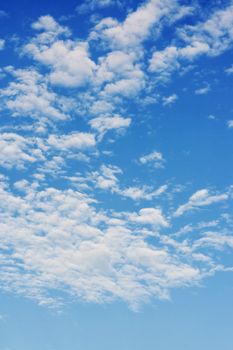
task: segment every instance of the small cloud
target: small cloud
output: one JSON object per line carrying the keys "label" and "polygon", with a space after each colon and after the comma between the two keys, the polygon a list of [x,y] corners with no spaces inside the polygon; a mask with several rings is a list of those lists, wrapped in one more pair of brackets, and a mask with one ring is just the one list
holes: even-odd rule
{"label": "small cloud", "polygon": [[217,119],[216,116],[212,115],[210,115],[209,114],[208,119],[212,120],[216,120]]}
{"label": "small cloud", "polygon": [[164,167],[164,163],[165,161],[162,154],[159,152],[155,151],[143,156],[142,156],[139,158],[139,162],[142,164],[148,164],[152,165],[156,168],[162,168]]}
{"label": "small cloud", "polygon": [[92,119],[89,123],[93,129],[97,130],[100,134],[102,137],[107,131],[111,130],[114,130],[119,131],[124,129],[130,126],[131,122],[131,119],[129,118],[124,118],[118,115],[114,115],[116,116],[106,117],[108,116],[102,116]]}
{"label": "small cloud", "polygon": [[209,86],[205,86],[207,87],[203,87],[195,90],[195,94],[198,95],[202,95],[206,94],[211,90]]}
{"label": "small cloud", "polygon": [[85,0],[82,4],[77,6],[76,8],[76,12],[79,14],[84,14],[100,9],[114,6],[121,7],[122,7],[122,0]]}
{"label": "small cloud", "polygon": [[225,69],[225,73],[228,75],[232,75],[233,73],[233,65],[231,65],[231,66]]}
{"label": "small cloud", "polygon": [[228,126],[228,128],[233,128],[233,120],[228,120],[227,124]]}
{"label": "small cloud", "polygon": [[1,39],[0,40],[0,50],[3,50],[5,46],[5,40]]}
{"label": "small cloud", "polygon": [[173,104],[178,98],[179,97],[175,94],[173,94],[167,97],[164,97],[163,100],[163,105],[165,106],[169,106]]}

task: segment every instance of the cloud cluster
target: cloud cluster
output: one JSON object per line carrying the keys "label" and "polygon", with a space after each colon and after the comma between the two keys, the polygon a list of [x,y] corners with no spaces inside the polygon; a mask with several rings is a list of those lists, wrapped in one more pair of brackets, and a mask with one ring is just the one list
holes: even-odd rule
{"label": "cloud cluster", "polygon": [[[90,21],[87,35],[78,37],[68,28],[49,15],[41,16],[31,24],[30,35],[17,43],[17,49],[14,54],[18,59],[16,65],[2,67],[0,73],[2,77],[0,91],[1,111],[0,148],[0,275],[1,288],[33,298],[43,305],[61,306],[65,296],[75,300],[101,303],[116,300],[123,300],[135,309],[142,303],[154,298],[169,299],[171,289],[199,284],[205,277],[226,268],[217,252],[233,248],[231,229],[233,220],[229,209],[233,197],[231,187],[218,191],[214,186],[198,190],[186,200],[186,187],[177,185],[174,179],[164,179],[160,174],[165,168],[167,156],[157,151],[156,139],[149,147],[145,140],[147,136],[145,126],[149,115],[143,109],[150,104],[160,103],[162,109],[173,108],[179,94],[164,89],[174,72],[192,64],[203,55],[210,58],[221,54],[231,47],[233,40],[233,4],[210,13],[208,17],[186,25],[183,21],[186,16],[193,14],[194,8],[171,0],[149,0],[141,3],[134,11],[128,11],[123,19],[101,18],[98,23]],[[79,15],[109,6],[122,7],[123,0],[86,0],[76,10]],[[190,222],[191,215],[210,205],[216,209],[206,217],[195,218]],[[210,89],[209,84],[202,82],[194,92],[198,95],[205,95]],[[161,35],[167,27],[172,33],[172,39],[167,39],[165,48]],[[0,39],[0,49],[4,48],[5,40]],[[228,119],[227,126],[232,129],[233,121]],[[186,213],[190,213],[189,222],[185,223]],[[176,21],[176,31],[170,30]],[[160,93],[159,82],[164,86]],[[231,74],[232,66],[225,73]],[[132,137],[136,125],[137,133]]]}

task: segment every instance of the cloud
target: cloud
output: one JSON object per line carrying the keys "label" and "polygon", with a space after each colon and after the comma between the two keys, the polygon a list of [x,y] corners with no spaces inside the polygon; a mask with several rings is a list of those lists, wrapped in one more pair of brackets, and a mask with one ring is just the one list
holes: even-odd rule
{"label": "cloud", "polygon": [[93,172],[91,176],[93,178],[95,185],[96,186],[101,189],[110,189],[114,191],[115,191],[116,188],[118,183],[118,179],[116,176],[116,174],[122,174],[122,170],[119,167],[111,165],[105,165],[103,164],[100,169],[100,172]]}
{"label": "cloud", "polygon": [[156,25],[159,27],[160,21],[166,16],[170,15],[172,19],[172,14],[174,14],[178,7],[177,1],[172,2],[165,0],[166,1],[151,0],[144,3],[136,9],[136,11],[129,13],[125,20],[121,23],[116,20],[110,19],[104,19],[98,23],[92,36],[98,36],[107,41],[111,47],[116,48],[120,48],[125,49],[130,47],[135,49],[138,46],[142,44],[142,43],[151,33],[152,28]]}
{"label": "cloud", "polygon": [[233,65],[225,69],[225,71],[228,75],[232,75],[233,73]]}
{"label": "cloud", "polygon": [[207,189],[203,189],[196,192],[190,197],[188,202],[187,203],[180,206],[178,208],[175,212],[174,215],[176,217],[183,215],[185,212],[194,210],[204,206],[207,206],[216,203],[224,201],[228,199],[228,194],[210,195],[209,190]]}
{"label": "cloud", "polygon": [[163,168],[165,160],[164,160],[163,156],[160,152],[156,151],[154,151],[146,155],[142,156],[139,158],[139,162],[142,164],[148,164],[154,166],[156,168]]}
{"label": "cloud", "polygon": [[69,190],[59,190],[52,187],[39,191],[29,185],[25,194],[18,196],[1,187],[0,192],[1,219],[0,224],[0,235],[2,244],[5,248],[4,255],[0,256],[1,262],[6,262],[1,270],[0,277],[2,288],[37,300],[40,305],[60,305],[62,300],[55,300],[51,290],[55,289],[59,292],[71,294],[73,298],[90,302],[105,302],[117,299],[123,300],[135,309],[143,302],[154,297],[164,299],[168,298],[170,288],[194,284],[202,278],[207,263],[203,262],[203,272],[200,267],[190,265],[184,258],[173,253],[165,246],[156,247],[146,242],[144,235],[136,233],[149,227],[157,231],[160,227],[167,228],[168,224],[160,208],[143,208],[136,212],[121,213],[121,219],[117,213],[110,215],[105,212],[96,212],[93,199],[77,191]]}
{"label": "cloud", "polygon": [[175,94],[173,94],[167,97],[164,97],[163,100],[163,105],[165,106],[169,106],[173,104],[178,98],[179,97]]}
{"label": "cloud", "polygon": [[228,126],[228,128],[233,128],[233,120],[228,120],[227,124]]}
{"label": "cloud", "polygon": [[112,117],[105,116],[99,117],[92,119],[89,123],[91,127],[95,130],[97,130],[100,135],[103,136],[106,132],[110,130],[114,130],[119,131],[124,129],[130,126],[131,122],[131,119],[129,118],[124,118],[120,116],[116,115],[117,116],[110,116]]}
{"label": "cloud", "polygon": [[55,21],[53,17],[49,15],[44,15],[46,16],[40,16],[38,20],[31,25],[34,30],[44,32],[37,37],[37,41],[41,42],[41,43],[45,44],[49,42],[57,37],[61,35],[70,36],[70,30],[66,27],[62,26]]}
{"label": "cloud", "polygon": [[59,135],[61,136],[55,135],[50,135],[48,139],[48,144],[56,149],[60,149],[64,151],[71,148],[72,149],[85,149],[87,148],[94,147],[96,143],[95,138],[93,134],[89,133],[77,132],[79,133],[73,133],[65,135]]}
{"label": "cloud", "polygon": [[122,7],[123,3],[123,1],[119,0],[84,0],[82,4],[77,6],[76,9],[77,13],[80,14],[84,14],[100,9],[114,6],[121,7]]}
{"label": "cloud", "polygon": [[34,146],[32,141],[25,138],[24,137],[14,133],[2,133],[0,136],[0,164],[1,166],[9,169],[15,167],[15,168],[24,169],[27,163],[33,163],[44,158],[42,153],[40,149],[32,147]]}
{"label": "cloud", "polygon": [[155,226],[159,226],[168,227],[169,225],[167,221],[164,217],[162,213],[161,209],[155,208],[142,208],[139,212],[138,214],[133,213],[128,215],[128,219],[133,222],[135,222],[141,224],[149,224]]}
{"label": "cloud", "polygon": [[84,42],[77,42],[58,40],[49,45],[41,45],[36,42],[29,43],[24,48],[24,53],[30,55],[37,61],[47,66],[50,70],[49,79],[52,84],[67,87],[79,87],[87,84],[92,78],[95,67],[95,63],[89,58],[88,48],[88,44]]}
{"label": "cloud", "polygon": [[[222,194],[205,189],[196,192],[182,205],[177,205],[182,187],[168,180],[159,182],[144,165],[161,168],[165,165],[164,155],[156,150],[146,154],[144,139],[145,125],[150,117],[144,109],[146,104],[155,103],[160,95],[161,104],[168,105],[177,100],[177,94],[159,93],[158,81],[167,82],[175,70],[179,70],[184,64],[191,65],[200,55],[215,56],[231,46],[231,6],[211,14],[208,19],[189,26],[180,21],[175,32],[171,25],[193,10],[189,7],[180,6],[178,1],[149,0],[140,4],[135,11],[128,11],[124,20],[103,17],[93,29],[85,28],[88,38],[74,36],[69,29],[47,14],[32,24],[33,34],[21,48],[19,39],[16,52],[21,60],[17,60],[14,67],[3,67],[1,73],[6,74],[1,91],[2,126],[0,136],[0,165],[8,171],[9,178],[0,174],[0,239],[1,243],[0,262],[0,282],[4,291],[16,293],[37,300],[39,304],[60,307],[65,299],[101,303],[122,299],[134,309],[154,298],[168,299],[173,288],[195,285],[219,269],[221,258],[215,250],[232,247],[232,236],[229,226],[231,216],[227,211],[232,195],[229,190]],[[183,220],[181,229],[174,218],[211,204],[226,203],[227,225],[223,226],[223,217],[217,210],[211,213],[213,218],[206,220],[195,217],[196,223],[189,219],[188,226]],[[115,140],[116,135],[132,125],[139,132],[134,136],[140,136],[129,150],[125,148],[132,140]],[[85,1],[91,11],[111,4],[110,0],[96,1]],[[169,33],[173,34],[171,42],[164,48],[165,41],[160,38],[163,26],[169,26]],[[105,155],[111,155],[114,164],[104,164]],[[142,156],[135,162],[135,152]]]}
{"label": "cloud", "polygon": [[1,39],[0,40],[0,50],[3,50],[5,46],[5,40]]}
{"label": "cloud", "polygon": [[217,56],[219,55],[231,47],[233,42],[233,33],[232,29],[233,21],[233,6],[230,2],[230,5],[224,9],[218,10],[211,14],[209,18],[206,20],[193,25],[185,25],[177,29],[177,36],[173,43],[162,50],[154,52],[149,62],[149,71],[154,73],[157,75],[156,79],[165,82],[169,81],[173,72],[177,70],[183,65],[193,61],[203,55],[212,56]]}
{"label": "cloud", "polygon": [[202,95],[206,94],[211,90],[209,86],[205,86],[207,87],[203,87],[195,90],[195,94],[198,95]]}
{"label": "cloud", "polygon": [[47,120],[65,120],[70,117],[63,110],[65,100],[58,98],[57,94],[49,89],[42,75],[35,70],[31,69],[22,69],[14,70],[14,68],[10,66],[5,71],[14,77],[15,81],[11,81],[7,87],[0,90],[1,92],[1,99],[3,99],[5,105],[11,112],[13,117],[29,117],[38,119],[41,121],[47,122]]}
{"label": "cloud", "polygon": [[131,198],[131,199],[136,201],[143,200],[151,200],[159,196],[167,190],[167,185],[163,185],[158,188],[159,189],[154,190],[149,186],[143,185],[145,186],[139,187],[133,186],[125,188],[120,188],[118,187],[114,189],[115,192],[123,197]]}

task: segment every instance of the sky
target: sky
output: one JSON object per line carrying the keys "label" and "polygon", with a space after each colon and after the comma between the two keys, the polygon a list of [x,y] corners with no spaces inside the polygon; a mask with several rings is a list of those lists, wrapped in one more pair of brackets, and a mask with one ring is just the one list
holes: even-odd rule
{"label": "sky", "polygon": [[233,139],[233,1],[229,0],[127,0],[85,0],[81,1],[10,0],[0,3],[0,299],[0,350],[176,350],[217,349],[232,350],[233,344],[233,258],[233,166],[232,161]]}

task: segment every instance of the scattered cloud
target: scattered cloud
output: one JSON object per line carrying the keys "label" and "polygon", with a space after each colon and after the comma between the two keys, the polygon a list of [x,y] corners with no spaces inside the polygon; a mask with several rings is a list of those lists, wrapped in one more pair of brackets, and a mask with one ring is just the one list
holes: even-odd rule
{"label": "scattered cloud", "polygon": [[142,164],[147,164],[151,165],[156,168],[163,168],[164,166],[165,161],[162,154],[161,153],[157,151],[154,151],[146,155],[142,156],[139,158],[139,162]]}
{"label": "scattered cloud", "polygon": [[228,120],[227,125],[228,123],[228,128],[233,128],[233,120]]}
{"label": "scattered cloud", "polygon": [[98,131],[98,132],[102,137],[107,131],[112,130],[120,131],[122,130],[129,127],[131,123],[131,118],[124,118],[120,116],[116,115],[117,116],[105,116],[99,117],[92,119],[89,123],[94,130]]}
{"label": "scattered cloud", "polygon": [[[0,280],[3,290],[17,293],[37,300],[40,305],[61,306],[63,301],[58,295],[66,295],[72,299],[100,303],[123,299],[133,310],[153,298],[168,299],[173,288],[194,285],[224,266],[216,251],[232,248],[230,202],[233,198],[231,189],[220,192],[206,188],[197,191],[186,201],[181,199],[189,185],[182,180],[182,187],[172,173],[156,174],[147,168],[164,168],[166,156],[156,150],[157,138],[161,140],[162,115],[169,111],[153,105],[159,101],[164,106],[172,105],[178,98],[178,90],[167,92],[166,87],[175,71],[179,77],[203,56],[210,58],[217,56],[233,46],[233,4],[213,11],[202,20],[179,21],[194,12],[194,7],[181,5],[179,1],[148,0],[140,3],[138,7],[127,11],[124,18],[100,18],[97,22],[88,22],[85,35],[74,28],[74,33],[50,15],[41,16],[31,26],[26,39],[17,38],[17,47],[14,53],[15,66],[3,66],[0,71],[2,77],[0,90],[1,112],[0,147],[0,215],[1,267]],[[77,9],[79,15],[112,6],[123,6],[123,0],[86,0]],[[176,217],[213,205],[210,217],[204,218],[205,213],[185,223],[185,215],[180,228]],[[206,80],[200,81],[200,73],[193,76],[196,95],[204,94],[211,90]],[[163,28],[169,28],[169,35],[166,41],[162,40]],[[224,215],[214,204],[224,203]],[[233,128],[233,120],[227,120],[227,126]],[[106,163],[107,156],[111,156],[111,165]],[[231,75],[232,66],[224,70]],[[6,43],[0,39],[0,49]],[[176,31],[171,29],[177,20]],[[214,115],[209,115],[208,119],[216,119]]]}
{"label": "scattered cloud", "polygon": [[124,2],[125,1],[119,0],[84,0],[82,4],[77,6],[76,9],[77,13],[80,14],[85,14],[96,10],[114,6],[116,6],[119,8],[123,6]]}
{"label": "scattered cloud", "polygon": [[5,46],[5,40],[1,39],[0,40],[0,50],[3,50]]}
{"label": "scattered cloud", "polygon": [[198,95],[205,95],[206,94],[211,90],[209,86],[207,86],[205,87],[199,88],[195,90],[195,94]]}
{"label": "scattered cloud", "polygon": [[227,193],[221,194],[211,195],[208,189],[201,189],[196,192],[190,197],[188,202],[178,207],[179,208],[175,211],[174,216],[177,217],[183,215],[185,212],[194,210],[204,206],[207,206],[216,203],[220,202],[225,201],[229,198]]}
{"label": "scattered cloud", "polygon": [[163,100],[163,105],[165,106],[169,106],[173,104],[178,98],[179,97],[175,94],[173,94],[167,97],[164,97]]}

